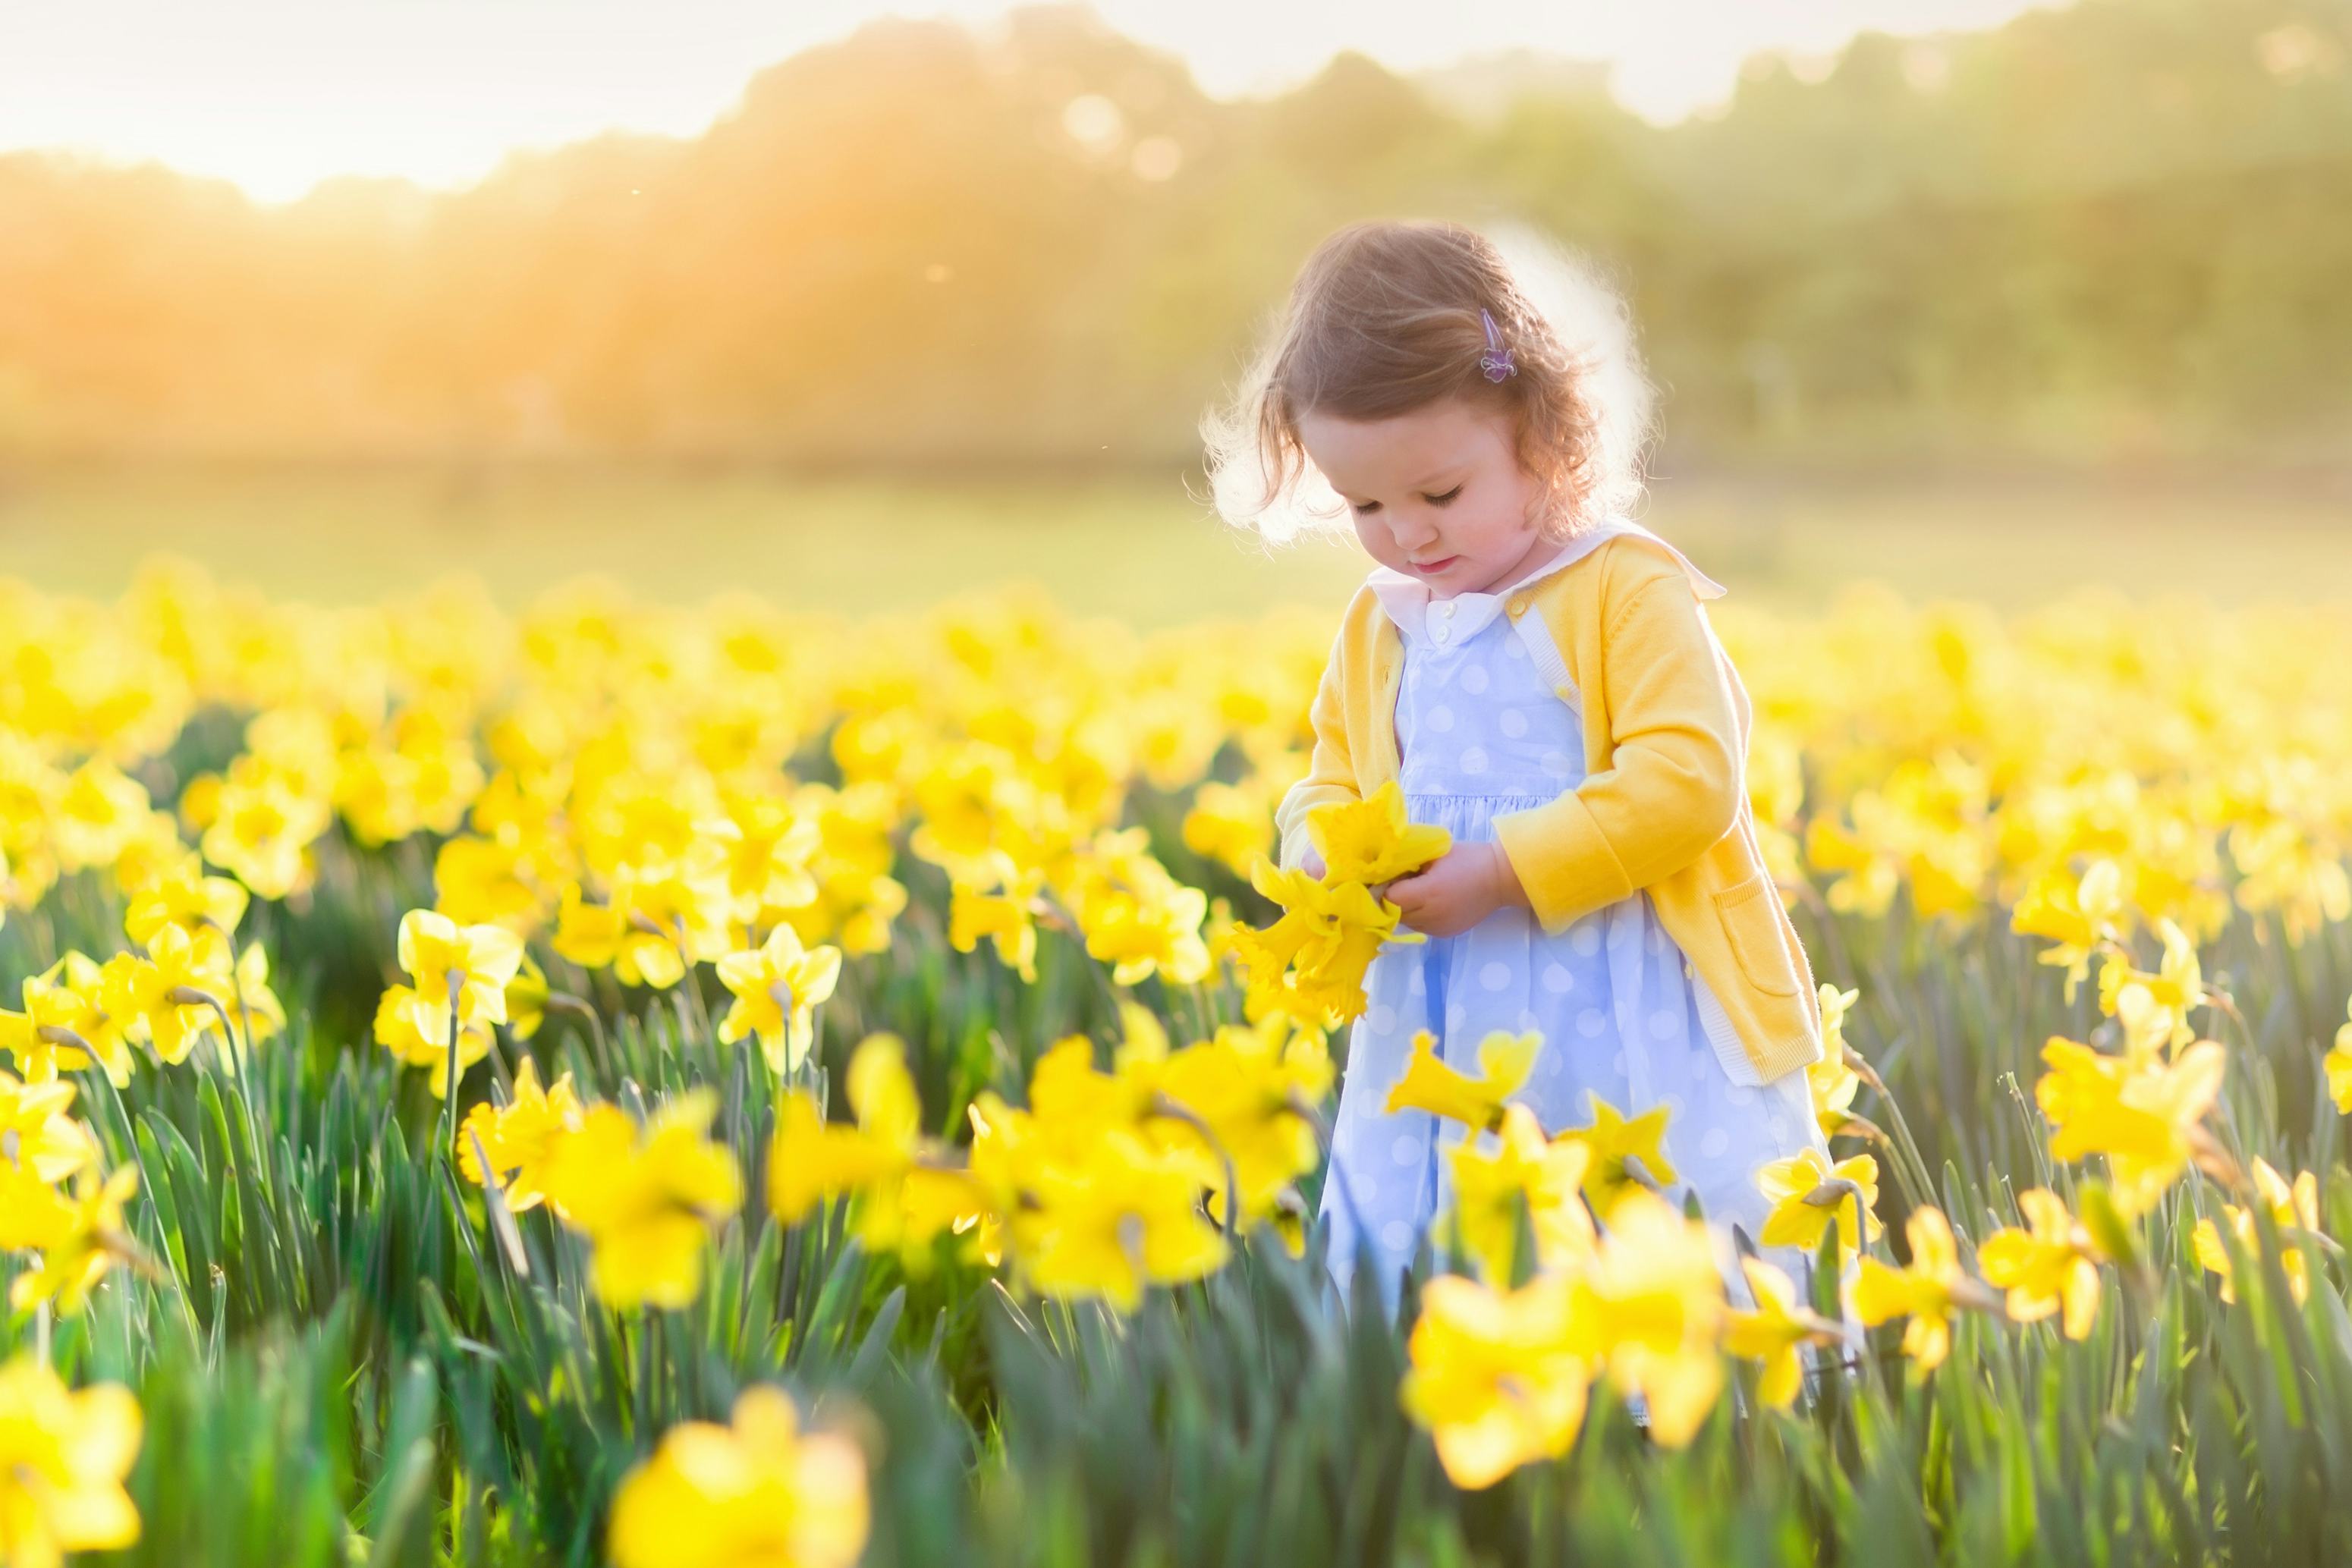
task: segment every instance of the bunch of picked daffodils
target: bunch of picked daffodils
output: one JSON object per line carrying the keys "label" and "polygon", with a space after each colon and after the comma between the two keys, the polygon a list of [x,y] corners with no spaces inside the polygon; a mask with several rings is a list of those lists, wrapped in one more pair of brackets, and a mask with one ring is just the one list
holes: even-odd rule
{"label": "bunch of picked daffodils", "polygon": [[1364,1011],[1363,977],[1383,943],[1423,941],[1419,933],[1398,933],[1399,909],[1370,889],[1418,870],[1444,853],[1452,841],[1446,829],[1407,822],[1402,790],[1392,779],[1370,798],[1319,807],[1307,815],[1311,841],[1325,867],[1319,878],[1300,868],[1284,870],[1262,855],[1252,865],[1252,882],[1256,890],[1286,912],[1264,930],[1237,925],[1226,940],[1244,973],[1244,1015],[1254,1021],[1278,1013],[1316,1030],[1334,1029]]}

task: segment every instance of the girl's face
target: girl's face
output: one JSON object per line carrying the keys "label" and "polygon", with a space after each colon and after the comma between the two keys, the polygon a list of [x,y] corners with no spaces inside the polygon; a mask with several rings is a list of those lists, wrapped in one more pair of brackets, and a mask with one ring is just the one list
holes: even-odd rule
{"label": "girl's face", "polygon": [[1540,484],[1518,465],[1510,415],[1450,397],[1401,415],[1366,423],[1313,412],[1298,420],[1299,440],[1313,462],[1350,507],[1357,534],[1368,552],[1380,563],[1426,583],[1433,599],[1492,591],[1541,564],[1561,547],[1539,532]]}

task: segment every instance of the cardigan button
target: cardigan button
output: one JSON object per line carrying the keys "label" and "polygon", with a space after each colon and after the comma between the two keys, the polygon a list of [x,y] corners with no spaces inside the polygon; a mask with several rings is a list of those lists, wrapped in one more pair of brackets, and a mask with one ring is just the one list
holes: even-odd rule
{"label": "cardigan button", "polygon": [[1529,605],[1528,598],[1524,594],[1513,596],[1507,602],[1507,612],[1515,619],[1523,615]]}
{"label": "cardigan button", "polygon": [[1686,978],[1694,977],[1695,973],[1693,965],[1686,961],[1683,967]]}
{"label": "cardigan button", "polygon": [[1564,685],[1555,687],[1555,695],[1565,701],[1572,698],[1573,693],[1570,686]]}

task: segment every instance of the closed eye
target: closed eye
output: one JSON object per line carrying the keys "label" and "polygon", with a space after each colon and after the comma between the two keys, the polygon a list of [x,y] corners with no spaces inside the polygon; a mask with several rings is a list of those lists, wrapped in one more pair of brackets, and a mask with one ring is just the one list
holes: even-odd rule
{"label": "closed eye", "polygon": [[[1459,497],[1465,487],[1463,483],[1458,483],[1444,494],[1423,496],[1425,499],[1434,506],[1444,507],[1449,505]],[[1380,503],[1373,502],[1359,505],[1351,504],[1351,509],[1359,516],[1370,516],[1380,509]]]}

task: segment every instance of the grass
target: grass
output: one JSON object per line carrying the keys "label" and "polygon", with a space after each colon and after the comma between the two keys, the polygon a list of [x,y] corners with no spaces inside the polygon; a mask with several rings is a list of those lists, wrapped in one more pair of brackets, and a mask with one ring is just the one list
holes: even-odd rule
{"label": "grass", "polygon": [[[583,573],[605,573],[651,600],[692,602],[725,587],[750,589],[790,607],[858,614],[922,606],[980,584],[1032,583],[1067,606],[1155,628],[1294,603],[1337,605],[1368,564],[1353,543],[1306,545],[1267,555],[1188,498],[1181,475],[934,481],[797,477],[753,470],[84,466],[0,475],[0,557],[10,573],[47,590],[111,597],[147,551],[170,550],[276,596],[353,603],[460,570],[478,575],[503,602],[519,605],[552,582]],[[1878,580],[1912,598],[1959,597],[2014,609],[2092,583],[2139,597],[2189,591],[2222,604],[2307,599],[2352,580],[2352,537],[2343,497],[2318,482],[2218,483],[2067,476],[1665,475],[1656,478],[1645,520],[1742,599],[1790,611],[1820,611],[1844,583]]]}

